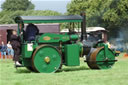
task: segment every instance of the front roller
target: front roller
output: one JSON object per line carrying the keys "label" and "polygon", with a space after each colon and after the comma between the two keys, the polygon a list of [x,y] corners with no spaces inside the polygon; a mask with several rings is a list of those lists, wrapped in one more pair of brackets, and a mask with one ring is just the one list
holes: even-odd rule
{"label": "front roller", "polygon": [[106,47],[97,47],[99,48],[92,49],[88,56],[87,57],[87,62],[88,66],[92,69],[108,69],[112,67],[114,65],[115,61],[118,61],[116,60],[115,59],[115,55],[112,50]]}
{"label": "front roller", "polygon": [[35,71],[44,73],[48,73],[55,72],[60,68],[61,64],[61,55],[59,51],[60,50],[56,50],[58,49],[54,47],[49,45],[42,45],[38,47],[34,52],[32,58],[32,67]]}

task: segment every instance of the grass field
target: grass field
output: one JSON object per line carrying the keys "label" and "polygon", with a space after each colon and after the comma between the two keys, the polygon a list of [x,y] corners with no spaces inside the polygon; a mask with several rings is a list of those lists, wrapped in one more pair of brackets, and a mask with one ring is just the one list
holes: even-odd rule
{"label": "grass field", "polygon": [[[61,71],[62,72],[46,74],[42,73],[35,73],[31,72],[25,68],[18,68],[17,70],[15,69],[12,61],[10,60],[0,60],[0,85],[128,85],[128,58],[118,57],[118,62],[114,65],[112,69],[104,70],[93,70],[89,69],[89,68],[86,63],[83,62],[83,59],[81,59],[81,66],[75,67],[65,67],[64,65]],[[119,55],[122,56],[123,54]]]}

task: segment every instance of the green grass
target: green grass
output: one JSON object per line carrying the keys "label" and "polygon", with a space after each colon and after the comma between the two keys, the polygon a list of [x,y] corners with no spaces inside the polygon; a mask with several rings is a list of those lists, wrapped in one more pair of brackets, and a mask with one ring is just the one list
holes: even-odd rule
{"label": "green grass", "polygon": [[[93,70],[89,69],[89,68],[86,63],[83,62],[83,59],[81,59],[81,66],[75,67],[67,67],[63,66],[62,70],[60,72],[47,74],[41,73],[35,73],[31,72],[25,68],[18,68],[17,71],[14,67],[12,60],[1,60],[0,63],[0,85],[128,85],[128,58],[119,57],[118,59],[119,61],[114,65],[112,69],[104,70]],[[119,55],[122,56],[123,54]]]}

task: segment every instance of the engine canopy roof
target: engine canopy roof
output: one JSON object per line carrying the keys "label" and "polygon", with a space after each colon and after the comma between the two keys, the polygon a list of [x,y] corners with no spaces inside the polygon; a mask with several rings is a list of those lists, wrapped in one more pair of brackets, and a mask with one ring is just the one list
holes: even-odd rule
{"label": "engine canopy roof", "polygon": [[83,18],[82,16],[78,15],[72,15],[66,16],[62,15],[64,16],[18,16],[15,18],[15,22],[18,23],[58,23],[71,22],[82,22]]}

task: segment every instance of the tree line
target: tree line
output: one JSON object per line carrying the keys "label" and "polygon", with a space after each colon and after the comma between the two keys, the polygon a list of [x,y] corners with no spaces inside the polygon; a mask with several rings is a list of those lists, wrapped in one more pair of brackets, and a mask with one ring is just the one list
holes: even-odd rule
{"label": "tree line", "polygon": [[0,13],[0,24],[14,24],[15,22],[14,23],[14,18],[17,16],[43,16],[58,15],[62,15],[62,14],[56,11],[48,10],[34,10],[35,7],[34,4],[32,4],[30,0],[5,0],[5,2],[1,5],[2,11]]}
{"label": "tree line", "polygon": [[61,13],[55,11],[47,10],[42,11],[40,10],[31,10],[25,11],[21,10],[13,11],[9,11],[5,10],[5,11],[0,12],[0,24],[14,24],[15,22],[14,23],[14,18],[17,16],[44,16],[57,15],[61,15]]}
{"label": "tree line", "polygon": [[104,27],[108,30],[110,34],[109,33],[110,37],[112,34],[115,38],[117,36],[117,32],[120,30],[124,30],[128,29],[128,0],[72,0],[71,3],[68,4],[67,7],[68,14],[80,14],[81,11],[85,11],[86,13],[87,19],[86,23],[87,21],[87,26],[99,26]]}
{"label": "tree line", "polygon": [[[5,2],[1,5],[2,11],[0,13],[0,24],[11,24],[15,23],[13,19],[16,16],[22,15],[23,16],[40,16],[47,15],[45,16],[54,15],[75,15],[78,14],[79,16],[82,11],[86,12],[87,19],[86,23],[88,27],[95,26],[100,26],[105,28],[109,31],[111,37],[111,35],[117,36],[116,33],[118,30],[123,29],[128,29],[128,0],[71,0],[71,1],[67,6],[67,13],[63,14],[60,13],[56,11],[48,10],[34,10],[34,4],[32,4],[30,0],[5,0]],[[66,24],[62,25],[65,26],[66,26]],[[115,34],[111,33],[114,32]]]}

